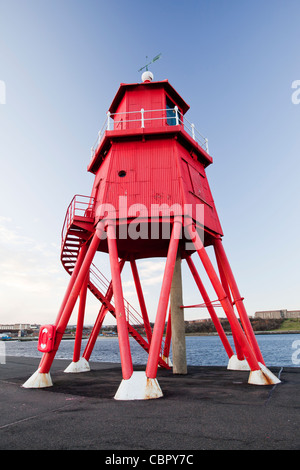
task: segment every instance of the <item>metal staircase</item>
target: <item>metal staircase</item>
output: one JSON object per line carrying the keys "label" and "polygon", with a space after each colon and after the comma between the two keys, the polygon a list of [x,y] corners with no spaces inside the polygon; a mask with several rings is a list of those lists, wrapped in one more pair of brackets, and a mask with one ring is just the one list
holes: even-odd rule
{"label": "metal staircase", "polygon": [[[93,207],[94,203],[93,198],[80,195],[76,195],[71,202],[67,211],[62,231],[61,254],[61,261],[67,272],[71,275],[75,266],[81,245],[90,238],[94,231],[94,218]],[[105,293],[109,290],[110,283],[100,270],[92,263],[90,269],[88,287],[92,293],[107,309],[114,317],[116,317],[113,299],[108,300]],[[125,298],[124,300],[127,322],[128,332],[143,348],[149,354],[150,344],[147,339],[146,333],[142,316]],[[163,353],[163,343],[159,360],[159,365],[164,368],[169,369],[171,368],[162,357]]]}

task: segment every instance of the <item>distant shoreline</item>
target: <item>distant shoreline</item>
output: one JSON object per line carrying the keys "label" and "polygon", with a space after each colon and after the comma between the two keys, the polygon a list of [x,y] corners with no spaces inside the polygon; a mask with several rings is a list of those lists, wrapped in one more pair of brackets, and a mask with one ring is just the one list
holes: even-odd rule
{"label": "distant shoreline", "polygon": [[[254,335],[267,335],[288,334],[300,334],[300,330],[274,330],[272,331],[254,331]],[[0,339],[0,341],[19,341],[23,342],[30,341],[38,341],[38,337],[11,337],[13,338]],[[206,333],[200,333],[194,332],[196,333],[186,333],[185,337],[200,336],[218,336],[218,332]],[[70,340],[75,339],[75,335],[64,335],[62,339],[66,340]],[[105,335],[100,338],[117,338],[117,335],[111,336],[109,335],[105,336]],[[232,332],[225,332],[226,336],[232,336]],[[88,339],[88,336],[83,336],[82,339]]]}
{"label": "distant shoreline", "polygon": [[[272,331],[254,331],[254,335],[260,335],[289,334],[300,334],[300,330],[277,330],[279,331],[274,330]],[[218,333],[216,332],[212,332],[214,333],[186,333],[186,336],[218,336]],[[232,333],[230,332],[226,332],[225,330],[225,334],[228,336],[232,336]]]}

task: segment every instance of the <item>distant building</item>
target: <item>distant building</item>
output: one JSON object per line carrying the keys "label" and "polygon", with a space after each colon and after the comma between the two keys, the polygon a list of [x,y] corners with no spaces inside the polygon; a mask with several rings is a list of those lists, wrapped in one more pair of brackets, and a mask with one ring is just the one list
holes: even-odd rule
{"label": "distant building", "polygon": [[270,319],[278,319],[283,318],[281,319],[294,318],[300,318],[300,310],[298,311],[278,310],[272,310],[270,311],[259,311],[255,313],[255,318]]}
{"label": "distant building", "polygon": [[10,331],[29,330],[35,330],[39,328],[39,326],[38,325],[26,324],[18,323],[14,323],[16,324],[0,324],[0,331]]}

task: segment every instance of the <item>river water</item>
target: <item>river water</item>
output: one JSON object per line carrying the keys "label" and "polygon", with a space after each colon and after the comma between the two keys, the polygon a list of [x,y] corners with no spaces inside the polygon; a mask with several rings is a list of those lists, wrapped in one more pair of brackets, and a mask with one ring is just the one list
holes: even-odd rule
{"label": "river water", "polygon": [[[267,334],[265,335],[256,335],[257,341],[267,366],[290,367],[300,367],[300,334]],[[207,366],[226,366],[228,362],[228,357],[219,337],[217,336],[186,336],[186,345],[187,361],[188,365]],[[99,337],[96,342],[90,361],[120,363],[120,358],[118,340],[116,337]],[[43,355],[37,349],[37,341],[8,341],[3,343],[5,344],[5,354],[8,356],[19,356],[40,357]],[[146,364],[148,355],[134,339],[130,338],[130,345],[134,364]],[[68,359],[72,360],[74,344],[74,340],[62,340],[56,358]],[[82,353],[87,342],[87,340],[82,340]],[[228,336],[229,341],[234,350],[232,337]]]}

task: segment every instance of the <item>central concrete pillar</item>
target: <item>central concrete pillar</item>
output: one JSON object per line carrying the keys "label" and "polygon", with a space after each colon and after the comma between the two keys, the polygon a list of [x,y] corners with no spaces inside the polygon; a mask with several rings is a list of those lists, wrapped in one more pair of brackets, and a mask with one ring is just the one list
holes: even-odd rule
{"label": "central concrete pillar", "polygon": [[183,304],[182,285],[181,262],[180,252],[178,251],[172,281],[170,296],[171,316],[172,340],[172,352],[173,374],[187,374],[186,349],[185,333],[184,314],[184,309],[180,308]]}

